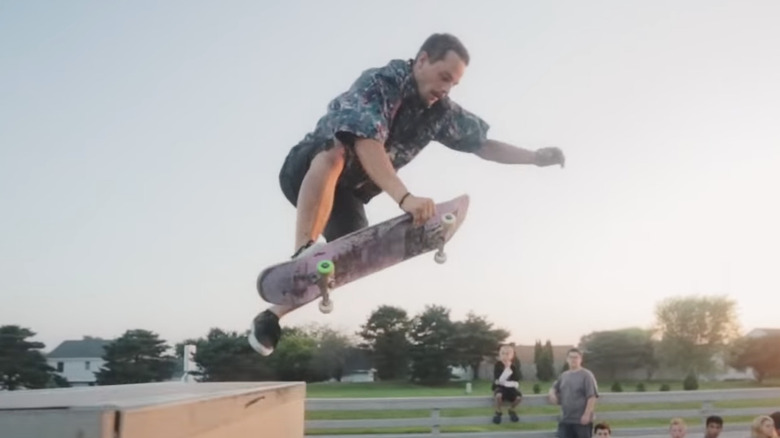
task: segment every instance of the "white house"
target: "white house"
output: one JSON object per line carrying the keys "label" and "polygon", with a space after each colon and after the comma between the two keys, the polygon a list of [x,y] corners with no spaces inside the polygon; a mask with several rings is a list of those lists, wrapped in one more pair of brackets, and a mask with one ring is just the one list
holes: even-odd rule
{"label": "white house", "polygon": [[768,336],[780,336],[780,329],[774,328],[756,328],[747,333],[744,337],[751,338],[760,338]]}
{"label": "white house", "polygon": [[98,338],[85,337],[81,340],[72,340],[64,341],[47,355],[47,362],[52,367],[73,386],[91,386],[95,384],[96,378],[94,373],[100,370],[105,362],[102,358],[105,348],[111,341]]}

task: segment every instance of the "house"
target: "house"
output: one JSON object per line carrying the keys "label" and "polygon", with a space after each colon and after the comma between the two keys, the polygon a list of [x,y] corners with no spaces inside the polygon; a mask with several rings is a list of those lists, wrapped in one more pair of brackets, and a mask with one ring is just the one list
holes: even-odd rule
{"label": "house", "polygon": [[759,338],[769,336],[780,336],[780,329],[774,328],[756,328],[747,333],[744,337],[751,338]]}
{"label": "house", "polygon": [[56,348],[46,355],[48,364],[52,367],[73,386],[94,386],[96,379],[94,372],[99,371],[105,362],[102,358],[104,351],[104,347],[113,341],[87,336],[80,340],[68,340],[61,343]]}

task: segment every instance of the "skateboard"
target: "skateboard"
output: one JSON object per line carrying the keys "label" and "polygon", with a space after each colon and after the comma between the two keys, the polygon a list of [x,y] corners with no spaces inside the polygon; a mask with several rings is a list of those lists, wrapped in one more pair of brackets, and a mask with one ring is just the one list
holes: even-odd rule
{"label": "skateboard", "polygon": [[323,313],[330,313],[333,309],[333,302],[330,298],[330,292],[354,281],[422,254],[436,250],[434,259],[439,265],[446,262],[445,244],[453,237],[465,219],[469,205],[469,196],[464,194],[448,201],[436,204],[434,216],[423,225],[414,226],[411,215],[407,213],[354,232],[310,250],[297,258],[267,267],[258,276],[257,289],[262,299],[273,304],[300,306],[321,297],[318,309]]}

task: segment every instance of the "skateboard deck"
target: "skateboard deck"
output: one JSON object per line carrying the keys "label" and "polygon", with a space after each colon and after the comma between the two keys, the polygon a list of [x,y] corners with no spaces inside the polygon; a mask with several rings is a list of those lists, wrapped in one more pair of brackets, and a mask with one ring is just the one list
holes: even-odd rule
{"label": "skateboard deck", "polygon": [[407,213],[349,234],[320,246],[297,258],[267,267],[258,275],[257,288],[261,298],[270,303],[299,306],[323,296],[319,310],[328,314],[332,309],[332,302],[328,296],[331,291],[374,273],[430,251],[437,250],[435,259],[439,264],[446,261],[444,246],[454,235],[465,219],[469,204],[469,196],[464,194],[448,201],[436,204],[434,216],[422,226],[413,226],[411,215]]}

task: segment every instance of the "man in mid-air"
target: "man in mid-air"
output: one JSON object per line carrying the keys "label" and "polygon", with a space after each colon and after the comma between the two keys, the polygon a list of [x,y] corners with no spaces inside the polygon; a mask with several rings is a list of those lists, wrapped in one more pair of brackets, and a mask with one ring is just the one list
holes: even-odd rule
{"label": "man in mid-air", "polygon": [[[544,148],[532,151],[487,138],[488,124],[477,116],[464,109],[449,98],[449,91],[459,83],[469,63],[469,53],[457,38],[448,34],[433,34],[426,40],[414,60],[393,60],[384,66],[365,70],[348,90],[332,100],[313,131],[290,150],[278,176],[284,196],[297,208],[294,258],[314,249],[313,245],[322,234],[327,242],[368,226],[364,205],[383,191],[398,204],[399,208],[412,216],[415,225],[421,225],[433,216],[435,203],[432,199],[412,193],[395,172],[408,163],[433,140],[456,151],[472,153],[486,160],[507,164],[530,164],[539,166],[564,165],[564,154],[557,148]],[[280,319],[297,307],[274,304],[253,319],[249,341],[253,349],[264,356],[272,353],[281,336]]]}

